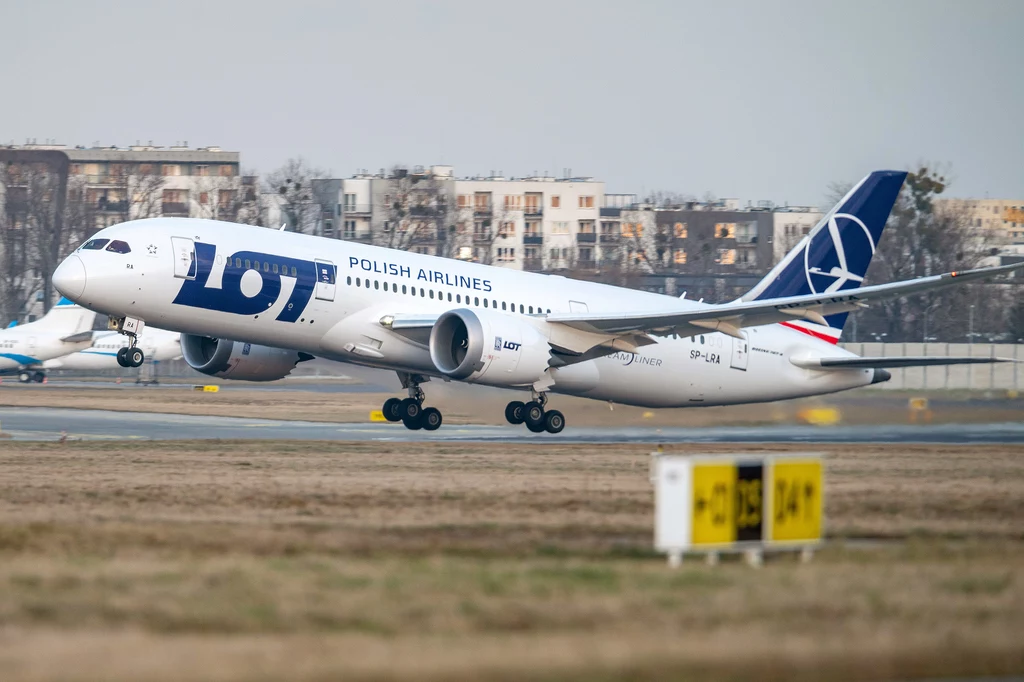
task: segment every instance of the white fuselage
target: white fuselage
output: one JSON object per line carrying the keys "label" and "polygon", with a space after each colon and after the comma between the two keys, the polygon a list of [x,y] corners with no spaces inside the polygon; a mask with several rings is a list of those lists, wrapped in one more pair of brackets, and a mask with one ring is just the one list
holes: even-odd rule
{"label": "white fuselage", "polygon": [[[116,332],[100,332],[91,346],[77,352],[47,361],[42,366],[47,369],[55,369],[84,371],[119,369],[116,359],[118,350],[129,345],[129,338]],[[179,334],[155,328],[147,328],[137,344],[143,351],[148,361],[157,362],[171,360],[181,357]]]}
{"label": "white fuselage", "polygon": [[[613,313],[694,309],[707,304],[617,287],[452,260],[329,239],[204,220],[160,219],[126,223],[101,230],[95,237],[123,240],[131,245],[130,254],[80,250],[83,283],[79,291],[61,291],[84,306],[106,314],[136,318],[164,329],[298,350],[328,359],[440,377],[426,346],[380,324],[387,315],[433,315],[458,307],[510,316],[550,337],[557,324],[544,322],[546,312]],[[870,384],[873,371],[861,369],[825,372],[798,368],[789,361],[793,357],[850,355],[831,344],[784,325],[771,325],[744,329],[745,341],[719,333],[656,337],[652,345],[550,370],[554,392],[647,407],[679,407],[768,401],[833,392]],[[303,267],[320,274],[324,264],[336,266],[335,283],[303,280]],[[182,245],[186,239],[197,243],[198,262],[189,263]],[[193,293],[192,304],[181,304],[185,289]],[[78,262],[60,267],[78,271]]]}
{"label": "white fuselage", "polygon": [[[39,368],[48,360],[87,348],[92,344],[91,334],[84,334],[90,327],[84,324],[76,324],[77,319],[69,320],[72,324],[66,326],[54,326],[51,320],[43,319],[38,321],[0,330],[0,372],[9,372],[32,368]],[[91,325],[94,314],[88,311],[87,325]],[[64,340],[77,333],[82,339]],[[77,318],[76,314],[72,313],[66,317]]]}

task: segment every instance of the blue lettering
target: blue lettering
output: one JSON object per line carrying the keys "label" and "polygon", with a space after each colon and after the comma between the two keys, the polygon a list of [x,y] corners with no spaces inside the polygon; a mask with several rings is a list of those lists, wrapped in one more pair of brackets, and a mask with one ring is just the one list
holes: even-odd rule
{"label": "blue lettering", "polygon": [[195,280],[185,280],[172,303],[185,306],[244,315],[255,315],[265,312],[277,302],[281,294],[283,276],[292,279],[290,275],[254,271],[262,278],[262,286],[258,293],[249,298],[241,292],[241,279],[247,269],[230,266],[234,258],[265,262],[269,260],[296,270],[295,284],[286,304],[276,319],[285,322],[295,322],[303,312],[311,297],[316,280],[316,267],[313,262],[250,251],[238,251],[229,257],[221,279],[221,288],[207,287],[208,281],[213,268],[216,251],[215,245],[195,241],[197,268]]}
{"label": "blue lettering", "polygon": [[491,284],[490,280],[483,280],[484,291],[486,292],[490,292],[492,291]]}
{"label": "blue lettering", "polygon": [[471,284],[470,280],[466,277],[460,275],[458,278],[458,286],[466,288],[470,288]]}
{"label": "blue lettering", "polygon": [[350,268],[354,267],[359,264],[359,259],[355,257],[350,257],[349,262],[350,264]]}
{"label": "blue lettering", "polygon": [[420,269],[417,278],[417,280],[425,280],[429,281],[426,275],[426,271],[422,269]]}
{"label": "blue lettering", "polygon": [[436,283],[442,282],[444,280],[444,276],[442,272],[440,271],[434,271],[433,273],[434,277],[433,281]]}
{"label": "blue lettering", "polygon": [[370,270],[372,269],[372,265],[368,259],[363,259],[360,261],[360,265],[363,270]]}
{"label": "blue lettering", "polygon": [[407,266],[401,266],[399,272],[400,276],[409,277],[411,277],[411,271],[409,267]]}
{"label": "blue lettering", "polygon": [[473,283],[472,288],[476,290],[480,290],[481,286],[480,285],[481,280],[478,278],[473,278]]}

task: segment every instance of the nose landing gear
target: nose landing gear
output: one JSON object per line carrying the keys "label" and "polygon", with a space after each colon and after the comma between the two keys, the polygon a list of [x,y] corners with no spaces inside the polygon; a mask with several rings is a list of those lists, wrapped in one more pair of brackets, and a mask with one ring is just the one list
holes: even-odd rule
{"label": "nose landing gear", "polygon": [[399,377],[404,387],[408,389],[409,397],[404,399],[392,398],[387,399],[382,408],[385,419],[392,422],[401,421],[408,429],[434,431],[442,425],[443,419],[442,414],[438,409],[431,407],[424,408],[425,392],[419,387],[423,377],[399,372]]}
{"label": "nose landing gear", "polygon": [[142,350],[137,347],[138,335],[144,327],[144,322],[134,318],[121,318],[111,317],[108,324],[108,328],[115,330],[129,338],[129,345],[118,350],[116,358],[119,365],[126,368],[140,367],[144,362],[145,356]]}
{"label": "nose landing gear", "polygon": [[565,426],[565,417],[559,410],[546,410],[547,397],[546,393],[534,393],[534,399],[528,402],[512,401],[506,406],[505,413],[506,420],[511,424],[516,425],[525,423],[530,432],[538,433],[546,431],[553,434],[561,432]]}

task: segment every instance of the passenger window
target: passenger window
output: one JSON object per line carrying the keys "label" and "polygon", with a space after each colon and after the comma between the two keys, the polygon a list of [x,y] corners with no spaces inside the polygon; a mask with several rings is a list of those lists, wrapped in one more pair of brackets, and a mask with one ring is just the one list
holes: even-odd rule
{"label": "passenger window", "polygon": [[485,298],[483,302],[485,308],[489,307],[488,306],[488,300]]}
{"label": "passenger window", "polygon": [[410,287],[411,294],[412,296],[416,296],[416,287]]}
{"label": "passenger window", "polygon": [[105,239],[93,239],[88,241],[80,247],[83,250],[100,250],[107,244],[109,240]]}
{"label": "passenger window", "polygon": [[291,269],[291,276],[293,277],[297,277],[297,271],[295,266],[292,266]]}
{"label": "passenger window", "polygon": [[120,254],[126,254],[131,252],[130,246],[125,241],[115,240],[109,243],[105,250],[108,251]]}
{"label": "passenger window", "polygon": [[480,305],[480,301],[479,297],[475,297],[474,300],[474,305],[478,306]]}
{"label": "passenger window", "polygon": [[492,300],[492,307],[496,309],[497,307],[497,302],[496,300]]}
{"label": "passenger window", "polygon": [[457,303],[461,303],[461,294],[457,294],[456,297],[456,301]]}
{"label": "passenger window", "polygon": [[525,305],[521,304],[519,306],[519,311],[522,315],[525,311],[524,310],[524,306]]}
{"label": "passenger window", "polygon": [[421,297],[425,297],[425,290],[422,288],[420,288],[420,295]]}
{"label": "passenger window", "polygon": [[452,302],[452,295],[450,292],[447,294],[447,298],[448,302]]}
{"label": "passenger window", "polygon": [[528,310],[529,312],[529,314],[533,314],[533,306],[529,306]]}
{"label": "passenger window", "polygon": [[365,287],[369,289],[371,285],[371,281],[368,279],[364,281]]}
{"label": "passenger window", "polygon": [[247,259],[244,261],[245,269],[251,269],[251,261],[248,259]]}
{"label": "passenger window", "polygon": [[433,299],[434,297],[434,290],[430,290],[429,293],[429,298]]}
{"label": "passenger window", "polygon": [[357,277],[355,281],[356,282],[356,286],[359,287],[361,286],[361,278]]}
{"label": "passenger window", "polygon": [[375,290],[379,290],[379,282],[378,280],[374,280],[374,288]]}
{"label": "passenger window", "polygon": [[700,343],[702,346],[705,342],[705,338],[702,334],[700,337]]}
{"label": "passenger window", "polygon": [[277,263],[273,264],[272,270],[274,274],[279,274],[279,267]]}
{"label": "passenger window", "polygon": [[382,284],[384,292],[388,291],[388,284],[386,281]]}
{"label": "passenger window", "polygon": [[406,285],[402,285],[402,294],[406,294],[407,293],[407,289]]}
{"label": "passenger window", "polygon": [[502,302],[502,310],[505,311],[506,309],[506,302]]}
{"label": "passenger window", "polygon": [[234,259],[236,269],[237,268],[241,268],[242,266],[242,261],[239,257]]}
{"label": "passenger window", "polygon": [[351,286],[352,282],[352,280],[351,276],[348,276],[347,279],[347,285]]}
{"label": "passenger window", "polygon": [[254,261],[254,269],[258,271],[260,268],[260,262],[258,261]]}

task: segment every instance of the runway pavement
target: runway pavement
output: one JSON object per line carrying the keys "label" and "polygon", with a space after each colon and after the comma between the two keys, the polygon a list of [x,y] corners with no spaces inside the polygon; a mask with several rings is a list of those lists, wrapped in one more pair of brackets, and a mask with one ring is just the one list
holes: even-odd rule
{"label": "runway pavement", "polygon": [[1024,443],[1024,423],[913,426],[907,425],[813,427],[792,425],[700,428],[606,427],[567,428],[560,434],[533,434],[523,427],[471,425],[444,425],[436,432],[410,431],[399,424],[377,423],[332,423],[69,409],[0,407],[0,424],[4,432],[19,440],[58,440],[64,432],[69,439],[86,440],[279,439],[284,440],[483,441],[557,440],[561,442],[594,443],[634,442],[639,443],[677,442],[712,443],[718,442],[841,443]]}

